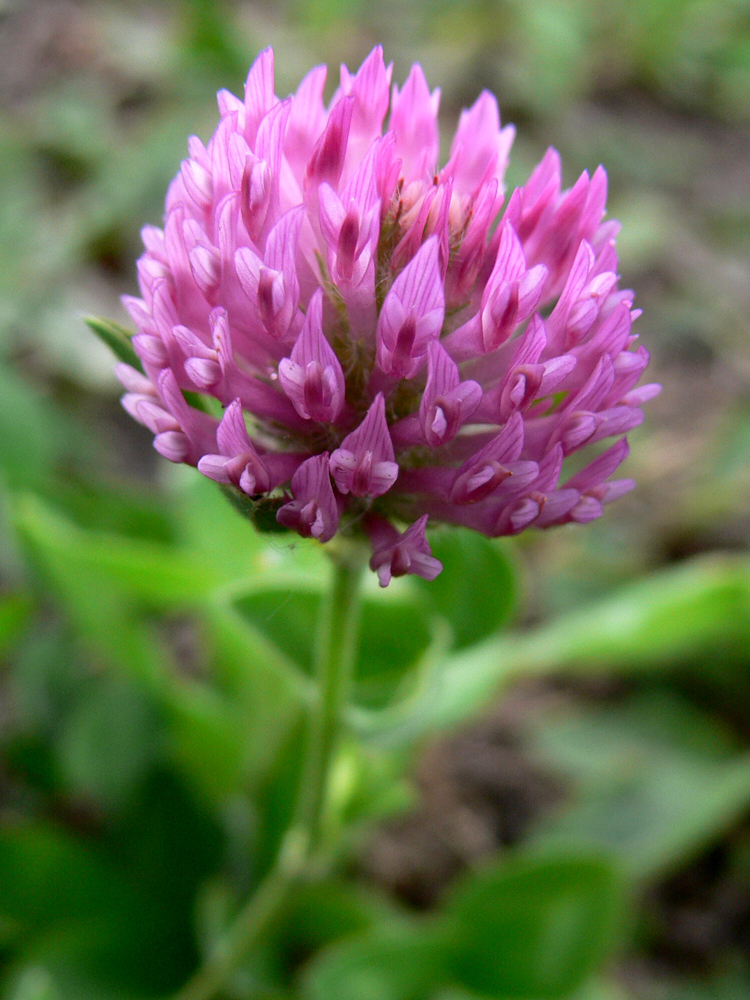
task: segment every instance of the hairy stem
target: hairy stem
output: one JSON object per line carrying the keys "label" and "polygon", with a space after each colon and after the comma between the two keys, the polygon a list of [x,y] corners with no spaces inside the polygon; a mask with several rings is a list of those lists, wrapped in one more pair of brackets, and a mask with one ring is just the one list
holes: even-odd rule
{"label": "hairy stem", "polygon": [[223,939],[193,977],[175,996],[173,1000],[212,1000],[228,982],[243,960],[281,912],[295,883],[304,874],[309,858],[323,840],[326,816],[326,802],[331,766],[336,750],[357,648],[359,617],[359,588],[364,561],[360,547],[334,548],[331,542],[333,567],[332,585],[320,619],[316,655],[319,698],[310,718],[306,754],[293,822],[284,837],[274,864],[266,877],[239,913]]}
{"label": "hairy stem", "polygon": [[343,710],[346,706],[357,647],[359,627],[360,585],[363,563],[361,549],[353,547],[334,551],[334,573],[332,585],[320,624],[316,659],[320,702],[317,711],[311,716],[307,753],[298,803],[298,825],[308,833],[308,850],[313,851],[320,845],[325,821],[325,803],[330,771],[340,733]]}

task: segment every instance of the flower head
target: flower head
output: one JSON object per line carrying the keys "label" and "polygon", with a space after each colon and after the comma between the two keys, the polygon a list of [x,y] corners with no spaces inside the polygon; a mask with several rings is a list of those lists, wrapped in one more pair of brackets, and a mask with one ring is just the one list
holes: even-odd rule
{"label": "flower head", "polygon": [[[143,371],[118,365],[128,411],[155,434],[155,447],[170,461],[190,463],[228,489],[276,503],[278,524],[326,543],[340,530],[367,534],[381,584],[410,571],[431,580],[441,569],[424,534],[427,520],[465,525],[491,536],[599,517],[604,504],[632,488],[632,480],[610,480],[628,451],[624,434],[642,421],[641,405],[659,391],[658,385],[637,386],[649,357],[635,342],[631,291],[618,289],[615,221],[604,221],[607,177],[601,167],[563,191],[559,156],[550,149],[527,182],[506,199],[502,182],[515,130],[501,127],[496,100],[486,91],[462,114],[446,166],[438,169],[438,90],[431,92],[417,64],[400,90],[376,47],[355,75],[342,66],[340,86],[327,109],[322,101],[326,67],[315,67],[286,101],[275,97],[272,50],[261,52],[249,73],[244,100],[219,92],[220,124],[206,147],[195,137],[167,196],[164,229],[144,228],[145,253],[137,266],[142,297],[123,300],[139,330],[132,342]],[[562,464],[570,453],[614,435],[617,442],[566,481]],[[188,393],[214,398],[214,410],[197,409]]]}

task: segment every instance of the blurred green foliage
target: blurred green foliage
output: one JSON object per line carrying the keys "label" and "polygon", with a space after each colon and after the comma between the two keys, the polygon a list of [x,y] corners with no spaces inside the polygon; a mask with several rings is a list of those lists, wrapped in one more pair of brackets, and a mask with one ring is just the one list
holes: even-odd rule
{"label": "blurred green foliage", "polygon": [[[226,991],[233,1000],[478,1000],[483,997],[627,1000],[641,994],[616,967],[655,938],[645,894],[733,832],[729,864],[739,886],[750,892],[750,849],[740,821],[750,811],[750,569],[747,497],[750,485],[750,229],[750,189],[746,153],[750,122],[750,5],[744,0],[501,2],[291,0],[275,5],[188,0],[181,3],[5,4],[0,11],[0,181],[0,938],[1,988],[7,1000],[147,1000],[174,992],[217,942],[274,857],[296,795],[302,714],[316,695],[309,671],[316,615],[328,570],[316,545],[255,533],[210,483],[184,469],[167,476],[138,430],[119,419],[110,357],[83,325],[84,314],[122,314],[116,296],[133,289],[139,227],[159,220],[164,192],[192,133],[211,134],[217,86],[238,90],[255,51],[276,44],[280,89],[291,89],[314,60],[356,62],[381,40],[400,80],[414,57],[442,87],[446,120],[486,85],[498,92],[505,117],[520,123],[511,180],[521,180],[548,141],[561,148],[569,173],[606,161],[613,186],[612,212],[623,219],[622,266],[646,310],[640,326],[669,390],[630,460],[641,490],[598,526],[502,545],[459,531],[434,536],[446,572],[431,584],[409,581],[367,590],[349,740],[341,749],[326,830],[343,846],[294,898]],[[564,803],[536,824],[528,841],[461,873],[433,912],[413,911],[359,874],[356,859],[377,825],[414,804],[413,763],[425,741],[465,724],[498,695],[553,674],[573,687],[616,677],[626,693],[613,701],[579,698],[534,712],[525,732],[526,752],[567,784]],[[712,972],[660,983],[663,997],[732,1000],[750,993],[748,959],[735,947]]]}

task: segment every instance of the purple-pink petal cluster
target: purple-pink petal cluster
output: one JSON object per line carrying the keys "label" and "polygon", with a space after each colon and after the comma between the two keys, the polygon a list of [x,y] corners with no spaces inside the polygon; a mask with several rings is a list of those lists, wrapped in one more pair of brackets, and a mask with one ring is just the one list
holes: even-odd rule
{"label": "purple-pink petal cluster", "polygon": [[[293,96],[280,101],[274,90],[273,52],[262,51],[250,71],[243,101],[223,90],[218,95],[220,122],[208,145],[191,137],[188,156],[168,190],[164,229],[144,228],[145,253],[137,263],[141,297],[123,300],[138,329],[132,341],[143,370],[118,365],[126,410],[155,434],[155,447],[170,461],[189,463],[225,487],[271,504],[280,525],[327,543],[339,531],[363,533],[373,545],[372,567],[385,587],[393,576],[414,573],[430,580],[441,571],[424,533],[428,520],[470,527],[492,537],[599,517],[605,504],[633,487],[630,479],[611,479],[628,452],[625,434],[642,421],[641,405],[660,390],[655,384],[636,387],[649,361],[633,332],[633,293],[618,288],[615,221],[604,221],[607,179],[602,167],[563,191],[559,155],[550,148],[526,184],[505,198],[503,180],[515,129],[501,126],[497,103],[486,91],[462,114],[446,166],[439,168],[438,90],[431,92],[418,64],[400,90],[377,47],[354,75],[342,66],[340,85],[327,108],[323,102],[326,67],[312,69]],[[563,463],[574,452],[612,436],[618,440],[570,477]]]}

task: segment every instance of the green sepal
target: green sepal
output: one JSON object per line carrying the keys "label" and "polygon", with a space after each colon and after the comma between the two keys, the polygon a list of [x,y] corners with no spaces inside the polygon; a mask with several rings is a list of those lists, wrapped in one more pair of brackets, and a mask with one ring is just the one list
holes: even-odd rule
{"label": "green sepal", "polygon": [[89,316],[84,317],[84,321],[94,334],[98,336],[115,355],[118,359],[130,365],[134,368],[143,373],[144,371],[141,361],[132,347],[132,334],[124,327],[112,320],[102,317]]}
{"label": "green sepal", "polygon": [[285,533],[290,530],[276,520],[277,511],[288,501],[283,497],[260,497],[256,499],[245,494],[232,486],[224,484],[219,484],[221,490],[232,505],[245,517],[251,520],[257,530],[266,533]]}
{"label": "green sepal", "polygon": [[211,411],[209,406],[203,396],[190,390],[182,390],[183,396],[188,404],[194,408],[204,413],[211,415]]}

